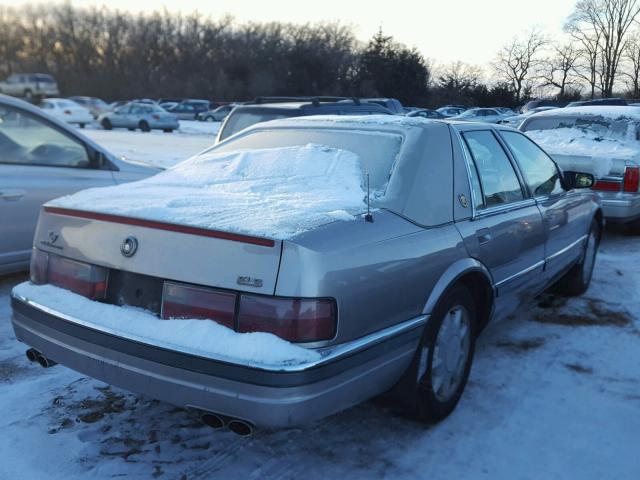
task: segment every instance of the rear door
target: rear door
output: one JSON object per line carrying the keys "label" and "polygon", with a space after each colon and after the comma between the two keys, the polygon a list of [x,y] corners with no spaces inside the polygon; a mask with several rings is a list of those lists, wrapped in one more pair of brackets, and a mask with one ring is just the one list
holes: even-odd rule
{"label": "rear door", "polygon": [[535,199],[542,214],[547,238],[545,249],[546,268],[545,275],[550,279],[558,275],[581,254],[589,223],[591,210],[578,191],[566,191],[562,185],[560,172],[557,166],[545,152],[522,133],[506,131],[499,131],[501,136],[517,163],[523,175],[531,196]]}
{"label": "rear door", "polygon": [[111,171],[93,168],[88,150],[81,141],[42,118],[20,109],[0,105],[0,224],[2,228],[0,239],[0,271],[11,269],[10,265],[20,264],[28,261],[34,233],[41,205],[50,199],[91,187],[115,184]]}
{"label": "rear door", "polygon": [[502,316],[521,304],[523,292],[528,295],[537,293],[543,284],[541,277],[544,265],[544,254],[545,234],[541,215],[534,199],[530,198],[517,171],[496,135],[489,129],[464,131],[462,135],[466,151],[472,190],[473,218],[469,221],[459,222],[458,226],[470,255],[478,259],[489,269],[497,290],[496,316]]}

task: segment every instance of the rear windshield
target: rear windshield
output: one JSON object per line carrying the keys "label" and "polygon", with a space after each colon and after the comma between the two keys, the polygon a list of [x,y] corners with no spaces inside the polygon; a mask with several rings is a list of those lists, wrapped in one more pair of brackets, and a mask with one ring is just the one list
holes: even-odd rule
{"label": "rear windshield", "polygon": [[359,157],[363,172],[370,174],[370,185],[374,194],[381,195],[384,191],[389,179],[396,159],[401,148],[403,137],[398,134],[382,132],[330,129],[307,129],[283,128],[270,130],[257,130],[232,140],[213,149],[217,152],[251,149],[278,148],[292,146],[303,146],[311,144],[326,146],[355,153]]}
{"label": "rear windshield", "polygon": [[538,131],[562,129],[576,129],[588,134],[599,136],[605,138],[635,140],[640,139],[640,122],[626,117],[621,117],[616,119],[608,118],[597,115],[591,115],[587,116],[575,117],[567,116],[531,118],[523,127],[523,131]]}
{"label": "rear windshield", "polygon": [[223,129],[220,134],[220,140],[223,140],[243,130],[248,127],[258,123],[267,121],[295,116],[297,112],[291,112],[290,114],[272,111],[259,111],[237,110],[228,117]]}

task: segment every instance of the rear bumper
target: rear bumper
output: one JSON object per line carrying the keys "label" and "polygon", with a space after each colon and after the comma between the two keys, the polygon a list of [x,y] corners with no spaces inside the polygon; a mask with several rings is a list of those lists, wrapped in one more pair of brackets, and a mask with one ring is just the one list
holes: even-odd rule
{"label": "rear bumper", "polygon": [[602,195],[600,196],[601,200],[603,213],[606,219],[611,222],[616,222],[623,223],[633,221],[640,218],[640,195],[626,194],[629,198],[608,198]]}
{"label": "rear bumper", "polygon": [[299,424],[321,418],[363,401],[390,388],[407,368],[416,350],[426,315],[351,343],[333,347],[320,361],[276,369],[251,367],[198,356],[138,342],[80,325],[22,298],[12,296],[13,326],[17,338],[57,362],[84,374],[125,389],[144,394],[179,406],[210,411],[245,420],[257,425],[279,427]]}

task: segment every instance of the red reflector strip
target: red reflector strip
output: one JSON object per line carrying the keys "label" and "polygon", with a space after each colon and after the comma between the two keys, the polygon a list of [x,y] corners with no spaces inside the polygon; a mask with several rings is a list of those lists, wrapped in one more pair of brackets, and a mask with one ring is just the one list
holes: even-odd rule
{"label": "red reflector strip", "polygon": [[141,227],[181,233],[212,238],[217,238],[232,241],[268,247],[274,247],[275,243],[274,240],[245,235],[181,225],[133,218],[118,215],[98,213],[57,207],[45,206],[44,210],[48,213],[75,217]]}
{"label": "red reflector strip", "polygon": [[592,189],[602,191],[616,191],[616,192],[621,190],[621,183],[612,181],[605,181],[601,180],[596,182]]}

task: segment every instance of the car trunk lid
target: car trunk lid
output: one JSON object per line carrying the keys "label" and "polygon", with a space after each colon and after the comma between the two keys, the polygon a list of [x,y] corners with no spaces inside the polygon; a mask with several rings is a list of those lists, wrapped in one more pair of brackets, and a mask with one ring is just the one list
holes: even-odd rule
{"label": "car trunk lid", "polygon": [[77,260],[106,267],[121,272],[128,272],[154,278],[270,295],[274,294],[282,246],[279,240],[157,221],[145,220],[118,215],[104,214],[47,205],[43,208],[34,241],[37,248]]}

